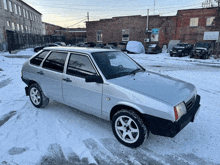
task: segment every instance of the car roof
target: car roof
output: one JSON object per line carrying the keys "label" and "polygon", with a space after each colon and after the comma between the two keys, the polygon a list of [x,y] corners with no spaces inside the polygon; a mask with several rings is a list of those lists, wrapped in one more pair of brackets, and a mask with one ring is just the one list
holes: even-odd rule
{"label": "car roof", "polygon": [[60,46],[58,47],[50,47],[44,48],[44,50],[48,50],[63,51],[73,51],[83,53],[88,53],[101,52],[105,52],[109,51],[107,52],[111,51],[113,52],[114,51],[119,51],[119,50],[103,49],[98,48],[94,48],[78,47],[66,47]]}

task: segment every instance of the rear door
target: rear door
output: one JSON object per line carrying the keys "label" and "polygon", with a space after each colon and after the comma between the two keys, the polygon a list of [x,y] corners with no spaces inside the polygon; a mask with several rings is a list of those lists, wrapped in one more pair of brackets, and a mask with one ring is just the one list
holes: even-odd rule
{"label": "rear door", "polygon": [[47,57],[43,63],[42,68],[41,74],[41,78],[40,83],[41,81],[41,87],[46,96],[52,99],[63,102],[62,93],[62,79],[65,62],[68,54],[67,52],[60,52],[52,51]]}
{"label": "rear door", "polygon": [[67,65],[66,72],[63,77],[63,96],[64,102],[65,102],[69,105],[86,112],[97,116],[101,116],[101,109],[102,89],[102,84],[97,83],[93,82],[85,82],[85,78],[89,75],[98,75],[98,73],[94,64],[88,55],[78,54],[74,53],[70,53],[69,60]]}

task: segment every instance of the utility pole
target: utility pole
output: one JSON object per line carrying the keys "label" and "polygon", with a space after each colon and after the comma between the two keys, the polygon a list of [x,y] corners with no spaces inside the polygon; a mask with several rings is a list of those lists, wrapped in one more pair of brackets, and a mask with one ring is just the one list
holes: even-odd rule
{"label": "utility pole", "polygon": [[89,23],[89,12],[87,12],[87,20]]}
{"label": "utility pole", "polygon": [[155,0],[154,1],[154,13],[153,13],[155,16]]}

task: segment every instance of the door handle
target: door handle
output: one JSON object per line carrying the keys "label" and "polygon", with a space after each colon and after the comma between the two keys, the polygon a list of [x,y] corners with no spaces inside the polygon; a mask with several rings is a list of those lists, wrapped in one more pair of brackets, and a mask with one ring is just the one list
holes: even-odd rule
{"label": "door handle", "polygon": [[71,82],[73,81],[68,78],[64,79],[63,80],[67,82]]}
{"label": "door handle", "polygon": [[39,73],[37,74],[43,75],[45,74],[41,71],[36,73]]}

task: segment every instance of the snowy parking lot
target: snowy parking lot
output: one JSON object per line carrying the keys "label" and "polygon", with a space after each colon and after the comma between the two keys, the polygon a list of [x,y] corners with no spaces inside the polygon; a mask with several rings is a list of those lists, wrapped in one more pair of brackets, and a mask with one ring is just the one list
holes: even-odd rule
{"label": "snowy parking lot", "polygon": [[169,57],[169,53],[151,54],[128,54],[135,60],[148,70],[161,73],[179,79],[186,81],[195,85],[197,89],[197,93],[201,96],[201,104],[200,111],[194,122],[187,125],[178,135],[173,138],[162,137],[151,134],[141,147],[134,149],[127,148],[119,143],[114,136],[111,129],[111,123],[93,116],[83,113],[77,110],[52,100],[50,102],[46,108],[40,109],[35,108],[25,94],[25,85],[21,79],[21,69],[22,65],[28,58],[34,54],[33,49],[27,49],[12,55],[0,52],[0,165],[39,165],[61,165],[85,165],[90,164],[94,165],[98,164],[105,165],[121,165],[125,164],[132,165],[177,165],[216,165],[220,164],[220,66],[220,60],[211,58],[206,60],[191,59],[187,56],[182,58],[174,57]]}

